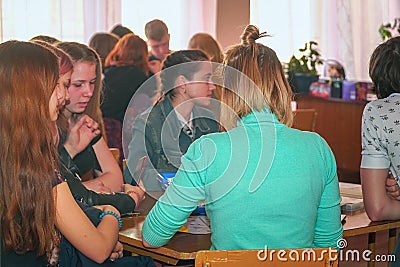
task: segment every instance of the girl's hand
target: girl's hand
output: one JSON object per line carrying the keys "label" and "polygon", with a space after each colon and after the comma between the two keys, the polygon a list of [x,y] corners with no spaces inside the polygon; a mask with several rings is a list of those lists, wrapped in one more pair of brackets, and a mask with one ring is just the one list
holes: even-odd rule
{"label": "girl's hand", "polygon": [[110,260],[113,261],[114,261],[119,258],[122,258],[123,256],[123,245],[118,241],[115,246],[113,251],[110,256]]}
{"label": "girl's hand", "polygon": [[123,191],[129,195],[135,202],[136,203],[140,203],[144,198],[145,191],[142,190],[139,186],[135,186],[128,184],[124,184],[123,187]]}
{"label": "girl's hand", "polygon": [[389,173],[388,178],[387,176],[385,184],[386,186],[386,192],[389,197],[396,200],[400,200],[400,188],[393,175]]}
{"label": "girl's hand", "polygon": [[73,158],[79,153],[85,149],[96,136],[100,134],[99,126],[97,122],[96,122],[91,118],[87,115],[83,115],[76,123],[72,123],[69,119],[69,127],[70,127],[68,136],[64,146],[68,153]]}
{"label": "girl's hand", "polygon": [[112,193],[112,190],[104,184],[101,180],[94,178],[94,179],[83,182],[84,186],[88,189],[89,189],[98,193]]}

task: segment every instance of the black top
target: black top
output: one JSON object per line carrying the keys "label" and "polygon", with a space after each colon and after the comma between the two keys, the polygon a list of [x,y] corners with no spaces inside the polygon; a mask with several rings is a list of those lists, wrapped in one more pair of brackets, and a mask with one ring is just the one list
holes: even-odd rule
{"label": "black top", "polygon": [[47,266],[47,259],[45,255],[43,255],[39,257],[37,257],[37,251],[32,251],[22,254],[17,254],[14,252],[8,252],[2,251],[1,260],[1,266],[4,267],[18,267],[22,266],[31,267],[43,267]]}
{"label": "black top", "polygon": [[131,66],[111,66],[104,69],[104,77],[103,98],[101,106],[103,117],[108,117],[118,119],[122,124],[126,110],[132,97],[137,90],[146,80],[148,78],[142,71],[135,67]]}
{"label": "black top", "polygon": [[[37,250],[27,252],[22,254],[18,254],[13,251],[5,251],[2,245],[1,247],[2,249],[0,254],[1,262],[0,267],[18,267],[22,266],[33,267],[44,267],[48,266],[47,258],[46,254],[39,256]],[[57,185],[61,182],[59,173],[56,173],[55,178],[53,181],[53,186]]]}
{"label": "black top", "polygon": [[63,180],[67,182],[71,192],[77,201],[85,203],[89,206],[100,205],[111,205],[118,209],[121,215],[133,212],[136,204],[134,200],[127,194],[118,192],[111,194],[104,194],[95,192],[87,189],[77,177],[76,175],[77,171],[77,167],[64,147],[59,147],[59,152],[61,164],[60,169],[61,175]]}
{"label": "black top", "polygon": [[94,172],[94,170],[98,170],[101,171],[101,168],[94,151],[93,146],[94,145],[101,139],[102,135],[100,133],[99,135],[95,137],[85,149],[74,157],[73,162],[76,164],[77,168],[76,174],[77,173],[82,177],[91,170],[92,172],[93,177],[95,177]]}

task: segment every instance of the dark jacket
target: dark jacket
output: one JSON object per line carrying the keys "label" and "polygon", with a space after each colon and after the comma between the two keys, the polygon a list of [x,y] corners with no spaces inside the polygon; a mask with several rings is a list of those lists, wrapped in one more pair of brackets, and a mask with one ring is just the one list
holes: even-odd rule
{"label": "dark jacket", "polygon": [[190,137],[182,128],[181,124],[174,111],[170,97],[167,95],[163,100],[151,109],[149,109],[137,117],[132,128],[132,139],[129,145],[129,152],[127,160],[127,167],[124,173],[125,182],[130,183],[134,183],[131,173],[133,173],[140,158],[147,155],[150,161],[146,166],[146,169],[143,175],[143,181],[147,191],[162,191],[161,183],[157,179],[158,173],[167,172],[176,172],[181,163],[181,156],[185,153],[192,142],[203,135],[219,131],[219,125],[216,121],[214,116],[208,109],[196,106],[193,109],[193,122],[194,136]]}

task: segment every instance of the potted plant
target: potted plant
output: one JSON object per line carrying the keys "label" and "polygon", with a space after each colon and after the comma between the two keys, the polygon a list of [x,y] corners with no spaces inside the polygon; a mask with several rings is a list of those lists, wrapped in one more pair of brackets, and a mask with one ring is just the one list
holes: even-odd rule
{"label": "potted plant", "polygon": [[304,93],[308,94],[311,83],[318,81],[319,76],[316,69],[317,65],[319,65],[323,63],[321,56],[317,48],[318,43],[314,41],[310,41],[304,44],[304,48],[298,49],[302,54],[300,58],[297,58],[293,55],[288,64],[288,74],[289,82],[292,88],[295,93]]}
{"label": "potted plant", "polygon": [[392,33],[397,31],[397,34],[400,34],[400,18],[395,18],[393,23],[391,23],[381,24],[380,28],[379,29],[379,33],[382,39],[382,41],[385,41],[387,39],[393,38],[392,37]]}

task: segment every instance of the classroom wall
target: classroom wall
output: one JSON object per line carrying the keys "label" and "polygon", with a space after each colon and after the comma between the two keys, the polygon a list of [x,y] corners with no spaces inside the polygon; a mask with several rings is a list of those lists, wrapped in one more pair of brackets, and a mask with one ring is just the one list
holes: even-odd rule
{"label": "classroom wall", "polygon": [[229,46],[240,42],[240,36],[243,31],[245,26],[249,24],[250,20],[250,0],[217,0],[216,19],[216,38],[224,49]]}

